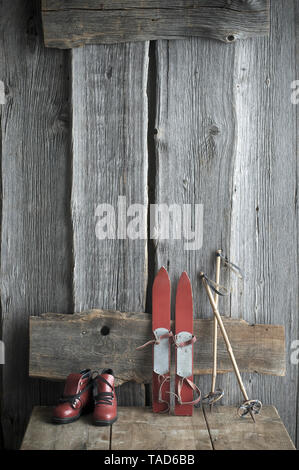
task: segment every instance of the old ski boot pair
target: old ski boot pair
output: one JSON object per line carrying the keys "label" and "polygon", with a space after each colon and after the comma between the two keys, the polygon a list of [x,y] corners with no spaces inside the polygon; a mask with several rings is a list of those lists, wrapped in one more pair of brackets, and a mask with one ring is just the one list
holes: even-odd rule
{"label": "old ski boot pair", "polygon": [[93,412],[93,424],[100,426],[110,425],[117,420],[117,403],[114,385],[114,377],[112,369],[104,369],[100,374],[93,372],[89,369],[85,369],[78,373],[70,373],[66,380],[63,395],[59,400],[58,405],[53,409],[52,421],[58,424],[65,424],[73,422],[79,419],[82,414]]}
{"label": "old ski boot pair", "polygon": [[[200,391],[193,381],[193,345],[196,339],[193,333],[193,305],[191,284],[186,272],[182,273],[178,285],[176,295],[175,320],[175,336],[171,330],[170,319],[171,291],[170,280],[166,269],[162,267],[154,280],[152,300],[153,304],[152,313],[152,326],[154,339],[137,349],[142,349],[149,344],[153,344],[153,367],[152,388],[153,412],[160,413],[167,413],[170,409],[170,372],[171,344],[175,345],[175,366],[176,370],[175,383],[175,396],[174,415],[191,416],[193,412],[193,406],[200,402]],[[198,396],[194,399],[194,393]]]}

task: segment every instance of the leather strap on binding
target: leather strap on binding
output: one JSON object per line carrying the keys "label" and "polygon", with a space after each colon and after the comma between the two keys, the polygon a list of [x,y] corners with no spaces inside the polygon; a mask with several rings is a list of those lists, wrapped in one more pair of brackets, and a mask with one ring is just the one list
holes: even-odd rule
{"label": "leather strap on binding", "polygon": [[153,334],[155,338],[136,348],[136,350],[141,350],[148,346],[152,344],[160,344],[161,340],[164,339],[169,338],[173,339],[173,334],[171,330],[169,330],[168,333],[162,334],[159,338],[154,330]]}
{"label": "leather strap on binding", "polygon": [[[180,377],[179,379],[178,386],[177,395],[175,394],[180,405],[197,405],[199,402],[201,398],[201,392],[197,385],[189,379],[187,378]],[[181,397],[181,393],[184,382],[194,391],[194,392],[198,394],[197,398],[191,401],[187,402],[183,402]]]}
{"label": "leather strap on binding", "polygon": [[194,344],[196,341],[197,340],[195,335],[192,335],[192,338],[189,340],[184,342],[180,342],[180,344],[177,340],[177,335],[174,336],[174,341],[175,347],[177,347],[178,348],[187,346],[191,344]]}
{"label": "leather strap on binding", "polygon": [[[159,375],[159,377],[158,379],[160,384],[158,396],[158,401],[159,403],[163,403],[167,405],[167,408],[164,410],[160,411],[160,413],[166,413],[169,411],[170,407],[170,403],[167,401],[162,399],[162,390],[165,383],[170,381],[170,376],[163,375]],[[165,393],[169,393],[171,392],[167,392]],[[162,382],[161,380],[162,378]]]}
{"label": "leather strap on binding", "polygon": [[[194,405],[198,404],[201,398],[201,393],[200,389],[196,386],[196,384],[186,377],[180,377],[179,379],[177,393],[175,395],[180,405]],[[183,402],[181,396],[181,392],[183,387],[184,381],[194,392],[198,394],[197,398],[191,401],[187,402]],[[175,335],[174,338],[174,343],[176,348],[181,348],[187,346],[196,342],[196,336],[194,335],[193,334],[191,339],[187,341],[178,343],[177,339],[177,335]]]}

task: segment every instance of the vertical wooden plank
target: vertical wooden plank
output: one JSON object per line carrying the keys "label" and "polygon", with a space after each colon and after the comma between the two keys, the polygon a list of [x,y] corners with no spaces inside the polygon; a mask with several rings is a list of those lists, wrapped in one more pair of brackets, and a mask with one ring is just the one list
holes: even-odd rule
{"label": "vertical wooden plank", "polygon": [[269,39],[257,39],[237,44],[234,72],[235,78],[234,90],[236,109],[237,135],[233,181],[232,216],[230,238],[230,253],[244,268],[247,276],[242,289],[237,289],[232,279],[233,291],[231,309],[232,317],[242,313],[244,319],[250,322],[284,324],[286,333],[287,371],[285,378],[246,375],[246,386],[250,395],[276,407],[291,436],[295,440],[297,400],[298,366],[290,363],[291,342],[298,338],[298,263],[297,242],[298,238],[297,182],[297,165],[298,149],[296,141],[296,108],[291,101],[291,83],[296,77],[295,3],[288,0],[284,2],[272,2],[271,15],[271,35]]}
{"label": "vertical wooden plank", "polygon": [[[95,307],[133,311],[145,311],[147,279],[147,100],[146,94],[148,59],[148,43],[107,46],[89,46],[72,52],[73,146],[73,174],[72,209],[74,240],[74,288],[75,312]],[[119,196],[126,198],[127,206],[138,203],[145,206],[145,218],[140,223],[140,238],[135,240],[129,239],[125,231],[120,234],[119,213]],[[115,239],[99,239],[96,235],[96,225],[104,214],[97,215],[96,210],[100,204],[110,204],[116,215],[116,230],[111,235]],[[130,385],[126,386],[119,398],[121,403],[144,404],[144,387]],[[113,368],[113,364],[102,364],[99,357],[99,369],[109,366]],[[125,214],[125,228],[132,216],[127,219]]]}
{"label": "vertical wooden plank", "polygon": [[[178,279],[183,271],[187,271],[192,283],[195,317],[207,318],[212,316],[212,311],[198,275],[202,269],[212,278],[215,274],[215,251],[221,247],[226,253],[229,245],[231,199],[233,188],[231,183],[234,163],[235,127],[235,110],[232,98],[233,88],[234,45],[229,46],[210,40],[194,38],[180,41],[158,41],[157,46],[157,107],[155,139],[156,143],[156,203],[177,204],[182,208],[182,204],[191,204],[193,209],[195,204],[204,204],[203,228],[203,247],[197,250],[186,250],[184,246],[185,240],[156,240],[156,255],[157,269],[163,264],[168,268],[172,284],[172,292],[173,302]],[[201,389],[207,392],[211,384],[211,377],[205,376],[200,378]],[[229,299],[220,299],[220,310],[229,312]],[[222,272],[222,282],[227,280],[226,272]],[[218,385],[223,379],[219,378]]]}
{"label": "vertical wooden plank", "polygon": [[[294,0],[294,13],[295,17],[296,37],[296,54],[295,58],[296,66],[296,74],[293,80],[299,80],[299,0]],[[299,152],[299,107],[298,96],[299,98],[298,91],[298,82],[297,85],[297,91],[296,98],[297,96],[296,113],[296,127],[297,131],[296,142],[297,167],[297,176],[299,173],[299,160],[298,156]],[[297,410],[296,433],[296,439],[295,444],[297,449],[299,449],[299,407]],[[298,373],[297,384],[297,404],[299,401],[299,375]],[[297,234],[299,233],[299,225],[298,208],[297,211]],[[299,239],[298,234],[297,237],[297,244],[299,244]],[[299,336],[299,324],[297,332],[298,332],[297,337]],[[298,193],[297,195],[297,208],[298,206]],[[298,368],[298,364],[292,367]],[[298,186],[298,180],[297,183]]]}
{"label": "vertical wooden plank", "polygon": [[215,250],[221,246],[225,250],[228,246],[226,235],[230,226],[231,175],[234,162],[235,124],[233,102],[231,96],[233,89],[233,78],[231,72],[234,61],[234,45],[229,46],[209,40],[196,38],[180,41],[158,41],[157,46],[158,96],[156,127],[157,185],[156,194],[156,202],[169,204],[204,204],[203,234],[203,248],[196,250],[185,250],[183,235],[181,240],[157,240],[157,265],[165,264],[169,270],[174,289],[181,273],[185,268],[191,277],[194,295],[194,309],[197,316],[205,317],[210,315],[209,303],[202,288],[198,274],[202,268],[212,277],[215,269]]}
{"label": "vertical wooden plank", "polygon": [[[226,46],[202,38],[182,41],[159,41],[157,49],[157,68],[158,72],[156,132],[156,202],[169,204],[200,203],[204,204],[203,249],[196,251],[185,251],[183,241],[160,240],[156,243],[158,267],[163,264],[168,266],[173,287],[184,268],[191,275],[196,315],[202,317],[211,315],[211,310],[198,278],[198,272],[202,270],[214,277],[214,251],[219,247],[246,270],[245,282],[237,280],[224,269],[221,275],[222,283],[233,287],[232,295],[220,300],[219,308],[222,313],[254,322],[283,323],[286,327],[288,355],[290,350],[290,340],[298,338],[297,304],[297,266],[296,157],[296,111],[290,100],[290,84],[295,74],[295,4],[288,0],[288,8],[280,2],[273,2],[271,14],[272,33],[270,38],[261,38]],[[288,373],[285,379],[245,375],[244,380],[250,394],[276,406],[294,440],[298,376],[296,366],[291,366],[288,359]],[[235,404],[241,401],[240,393],[234,376],[230,374],[217,380],[225,391],[224,403]],[[210,377],[201,377],[200,384],[204,393],[210,388]],[[284,398],[288,388],[288,400]]]}
{"label": "vertical wooden plank", "polygon": [[2,151],[2,222],[1,245],[1,291],[2,333],[6,351],[6,362],[3,368],[1,392],[2,404],[2,427],[6,448],[17,448],[20,443],[32,405],[44,400],[50,401],[52,386],[43,387],[38,380],[28,380],[28,316],[51,310],[72,311],[70,268],[72,264],[68,210],[69,183],[68,152],[68,108],[67,55],[61,51],[45,50],[43,46],[38,1],[13,1],[3,0],[0,5],[0,78],[5,84],[6,104],[0,107]]}

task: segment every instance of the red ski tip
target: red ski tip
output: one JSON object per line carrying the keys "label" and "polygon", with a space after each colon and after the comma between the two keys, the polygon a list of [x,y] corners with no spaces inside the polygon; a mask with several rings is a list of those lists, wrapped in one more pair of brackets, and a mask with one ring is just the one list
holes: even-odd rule
{"label": "red ski tip", "polygon": [[190,282],[190,279],[186,271],[184,271],[181,275],[180,280],[179,278],[179,282],[184,281],[184,280]]}
{"label": "red ski tip", "polygon": [[165,267],[163,265],[158,272],[156,276],[157,277],[165,277],[169,278],[168,273]]}
{"label": "red ski tip", "polygon": [[162,266],[159,271],[159,272],[163,272],[163,271],[167,272],[166,268],[163,266]]}
{"label": "red ski tip", "polygon": [[184,271],[181,275],[181,276],[178,282],[176,294],[176,307],[178,308],[182,307],[185,311],[185,308],[189,300],[191,307],[190,307],[192,310],[192,291],[191,282],[186,271]]}

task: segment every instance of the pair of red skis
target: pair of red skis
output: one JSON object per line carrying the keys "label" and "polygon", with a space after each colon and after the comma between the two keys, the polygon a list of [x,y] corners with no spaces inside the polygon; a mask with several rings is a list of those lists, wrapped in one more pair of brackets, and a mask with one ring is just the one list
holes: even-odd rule
{"label": "pair of red skis", "polygon": [[[166,269],[162,267],[155,278],[153,288],[152,303],[153,301],[152,316],[152,328],[155,339],[152,340],[153,346],[153,379],[152,383],[153,411],[159,413],[167,412],[170,408],[170,378],[171,344],[175,345],[175,366],[176,371],[175,380],[175,406],[174,411],[175,415],[191,416],[193,411],[193,405],[197,404],[200,400],[200,392],[197,386],[193,382],[193,344],[196,339],[193,333],[193,305],[191,284],[187,273],[183,272],[179,281],[176,294],[175,317],[175,337],[171,331],[170,317],[171,305],[171,289],[170,280]],[[194,391],[198,396],[194,400]]]}

